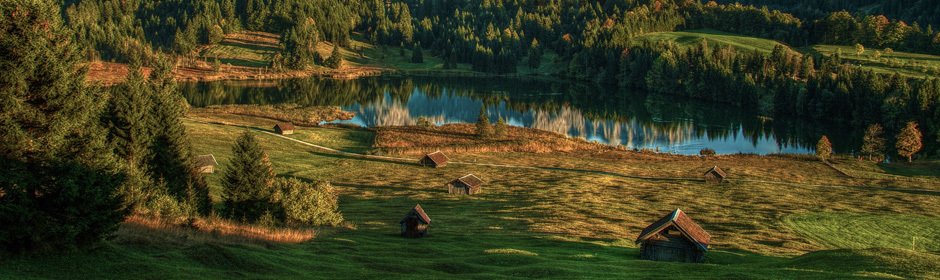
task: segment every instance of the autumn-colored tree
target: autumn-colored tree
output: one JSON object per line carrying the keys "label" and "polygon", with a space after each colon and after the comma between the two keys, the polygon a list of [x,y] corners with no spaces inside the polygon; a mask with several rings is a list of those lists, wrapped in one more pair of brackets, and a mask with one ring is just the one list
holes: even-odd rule
{"label": "autumn-colored tree", "polygon": [[885,140],[883,134],[883,129],[881,125],[877,124],[871,124],[866,130],[863,140],[863,144],[861,148],[861,153],[868,156],[869,160],[873,160],[873,158],[881,158],[884,156],[885,144]]}
{"label": "autumn-colored tree", "polygon": [[900,156],[907,158],[908,162],[911,162],[914,155],[922,149],[922,134],[918,128],[917,123],[912,121],[907,123],[906,125],[897,136],[896,148]]}
{"label": "autumn-colored tree", "polygon": [[825,161],[831,158],[832,152],[832,146],[827,136],[823,135],[818,142],[816,146],[816,155],[820,160]]}

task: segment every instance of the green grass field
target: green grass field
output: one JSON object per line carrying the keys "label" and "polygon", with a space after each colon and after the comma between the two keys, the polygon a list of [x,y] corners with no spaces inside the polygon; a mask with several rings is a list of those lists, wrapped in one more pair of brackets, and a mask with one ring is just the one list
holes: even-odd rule
{"label": "green grass field", "polygon": [[[913,77],[940,77],[940,56],[901,52],[894,52],[890,54],[885,54],[885,50],[866,49],[861,55],[857,54],[854,46],[815,45],[808,51],[817,52],[827,56],[830,56],[841,50],[843,58],[849,62],[874,71],[880,73],[884,73],[889,74],[898,73],[902,75]],[[874,57],[877,50],[883,54],[878,58]]]}
{"label": "green grass field", "polygon": [[[0,279],[87,278],[150,279],[237,278],[270,279],[324,278],[328,279],[411,278],[519,279],[524,278],[752,278],[765,279],[940,278],[940,258],[937,254],[938,212],[940,208],[940,178],[935,174],[911,177],[886,174],[876,165],[844,158],[835,164],[860,178],[844,178],[818,162],[771,156],[725,156],[706,159],[664,155],[549,153],[458,153],[449,155],[454,161],[538,166],[543,168],[511,168],[458,164],[434,170],[411,164],[336,155],[258,131],[270,129],[268,120],[248,117],[226,117],[224,121],[244,124],[251,128],[185,121],[198,153],[213,153],[223,167],[230,160],[230,147],[240,132],[253,131],[269,154],[278,175],[330,180],[341,193],[340,209],[348,223],[341,228],[321,228],[316,239],[300,244],[233,244],[222,242],[162,242],[157,231],[152,241],[111,241],[89,251],[0,259]],[[711,233],[713,240],[705,265],[642,261],[633,240],[644,226],[679,206]],[[292,138],[353,153],[371,149],[372,132],[349,128],[301,128]],[[419,202],[432,218],[431,236],[415,240],[398,237],[398,219]],[[478,174],[485,182],[482,196],[452,197],[442,188],[445,182],[468,173]],[[730,185],[704,185],[698,178],[701,169],[720,164],[732,176]],[[913,251],[906,243],[912,234],[927,239]],[[217,200],[220,172],[209,176]],[[418,155],[392,155],[417,159]]]}
{"label": "green grass field", "polygon": [[658,32],[641,35],[634,38],[634,44],[638,44],[646,42],[674,41],[681,47],[686,47],[697,46],[703,40],[707,40],[710,46],[732,46],[738,49],[745,50],[759,51],[765,53],[770,53],[776,45],[781,45],[777,42],[772,40],[743,36],[709,29],[704,29],[700,30],[696,30],[669,32]]}

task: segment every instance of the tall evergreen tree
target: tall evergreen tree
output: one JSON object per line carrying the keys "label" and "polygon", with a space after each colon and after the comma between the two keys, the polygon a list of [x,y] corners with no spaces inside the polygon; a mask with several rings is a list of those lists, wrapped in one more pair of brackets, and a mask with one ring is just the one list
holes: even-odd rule
{"label": "tall evergreen tree", "polygon": [[275,209],[274,198],[275,191],[273,186],[275,174],[268,156],[251,133],[247,131],[238,138],[232,149],[233,157],[225,170],[222,182],[225,213],[228,217],[235,219],[242,219],[248,221],[256,221],[265,214]]}
{"label": "tall evergreen tree", "polygon": [[900,156],[906,158],[908,162],[912,162],[913,155],[914,155],[922,149],[922,134],[920,131],[916,122],[908,122],[900,132],[897,137],[896,146],[897,151]]}
{"label": "tall evergreen tree", "polygon": [[172,70],[172,64],[165,58],[160,57],[150,79],[153,93],[152,97],[154,105],[153,116],[155,120],[153,128],[155,132],[151,146],[152,155],[149,165],[151,174],[155,181],[166,185],[167,190],[170,194],[179,199],[199,214],[207,214],[211,207],[207,184],[203,175],[199,173],[193,160],[193,151],[181,119],[185,114],[186,101],[180,94],[170,74]]}
{"label": "tall evergreen tree", "polygon": [[424,61],[422,48],[420,44],[416,44],[413,48],[413,50],[411,60],[412,63],[423,63]]}
{"label": "tall evergreen tree", "polygon": [[334,47],[329,58],[327,59],[326,64],[329,67],[335,69],[341,69],[343,66],[345,60],[340,50],[340,48],[338,44],[334,44]]}
{"label": "tall evergreen tree", "polygon": [[112,91],[112,96],[108,108],[108,113],[104,121],[109,130],[109,142],[117,156],[121,158],[132,168],[138,168],[142,170],[147,170],[146,161],[150,155],[150,147],[154,122],[151,112],[154,107],[151,98],[151,91],[146,80],[141,73],[138,67],[133,66],[125,82],[114,87]]}
{"label": "tall evergreen tree", "polygon": [[59,7],[48,1],[1,1],[0,6],[0,94],[0,226],[0,248],[11,251],[64,247],[91,243],[114,231],[127,213],[121,206],[122,199],[116,192],[124,177],[104,138],[106,130],[99,124],[107,93],[99,89],[86,86],[83,54],[73,42],[75,37],[62,25]]}
{"label": "tall evergreen tree", "polygon": [[491,136],[492,132],[491,124],[490,124],[486,108],[485,106],[481,107],[479,116],[476,125],[477,135],[482,138],[487,138]]}

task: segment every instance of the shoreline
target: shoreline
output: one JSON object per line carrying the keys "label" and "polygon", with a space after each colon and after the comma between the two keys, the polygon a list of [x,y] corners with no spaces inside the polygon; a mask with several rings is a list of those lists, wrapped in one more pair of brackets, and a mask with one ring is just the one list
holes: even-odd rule
{"label": "shoreline", "polygon": [[[172,74],[175,81],[182,82],[249,81],[279,80],[316,77],[330,79],[351,80],[360,78],[385,76],[394,77],[428,77],[451,78],[506,78],[542,80],[546,81],[561,78],[557,76],[537,74],[499,74],[461,70],[437,69],[401,69],[372,66],[355,66],[338,69],[331,69],[319,67],[317,69],[274,72],[263,68],[226,66],[218,71],[192,67],[177,67]],[[106,86],[122,83],[129,72],[127,64],[101,61],[92,61],[87,64],[86,82],[93,83],[99,83]],[[152,69],[142,66],[141,70],[146,77]]]}

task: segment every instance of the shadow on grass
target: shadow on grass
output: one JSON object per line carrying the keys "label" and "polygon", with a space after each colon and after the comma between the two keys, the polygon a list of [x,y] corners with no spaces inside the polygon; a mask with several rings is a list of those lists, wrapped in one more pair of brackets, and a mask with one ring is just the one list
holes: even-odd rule
{"label": "shadow on grass", "polygon": [[905,163],[907,162],[885,164],[885,163],[877,165],[883,172],[894,175],[911,177],[916,176],[936,177],[940,177],[940,161],[921,161],[923,162]]}

